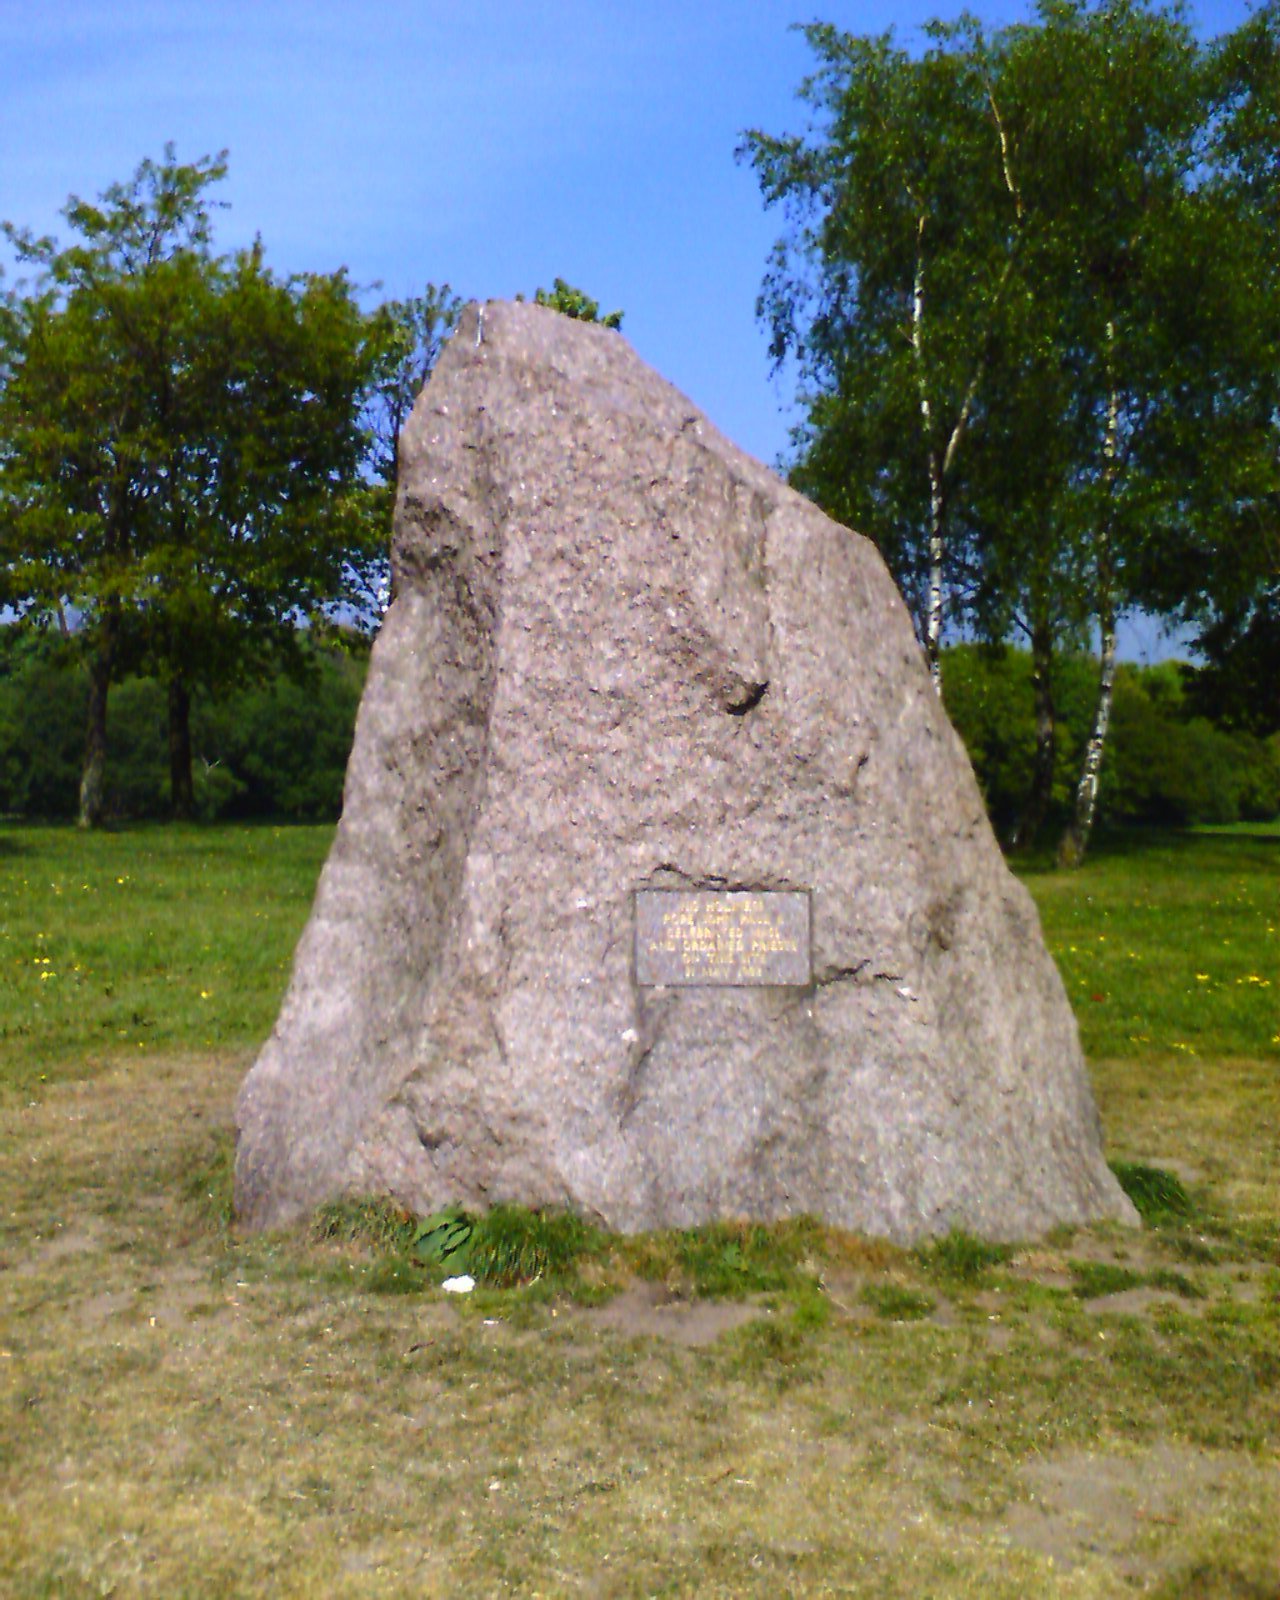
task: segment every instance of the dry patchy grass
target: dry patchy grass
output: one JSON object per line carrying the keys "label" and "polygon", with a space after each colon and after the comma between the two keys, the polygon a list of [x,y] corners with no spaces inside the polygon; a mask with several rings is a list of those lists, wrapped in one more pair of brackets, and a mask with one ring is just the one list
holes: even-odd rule
{"label": "dry patchy grass", "polygon": [[[119,1061],[91,1081],[52,1083],[38,1101],[0,1104],[0,1589],[15,1596],[146,1595],[1062,1595],[1275,1595],[1280,1585],[1280,1276],[1274,1247],[1280,1207],[1280,1090],[1271,1064],[1105,1062],[1096,1076],[1121,1155],[1181,1173],[1194,1205],[1189,1217],[1139,1236],[1117,1229],[1078,1230],[1001,1259],[966,1246],[910,1253],[814,1227],[790,1237],[792,1270],[734,1300],[697,1299],[697,1286],[751,1252],[749,1238],[612,1242],[583,1268],[578,1299],[523,1288],[448,1301],[426,1280],[415,1294],[374,1294],[380,1258],[357,1239],[237,1236],[225,1216],[230,1104],[247,1060],[228,1054]],[[1099,1271],[1128,1274],[1125,1288],[1086,1299]]]}
{"label": "dry patchy grass", "polygon": [[1270,1596],[1280,1595],[1280,1037],[1276,1036],[1274,838],[1152,839],[1101,854],[1078,875],[1031,873],[1048,932],[1078,1004],[1113,1156],[1170,1203],[1152,1228],[1067,1231],[1018,1251],[995,1252],[960,1236],[915,1253],[806,1223],[588,1241],[571,1270],[455,1303],[408,1254],[392,1215],[256,1239],[229,1226],[230,1107],[253,1043],[268,1027],[328,833],[224,828],[94,836],[28,828],[0,841],[0,1150],[0,1591],[8,1595],[829,1595]]}

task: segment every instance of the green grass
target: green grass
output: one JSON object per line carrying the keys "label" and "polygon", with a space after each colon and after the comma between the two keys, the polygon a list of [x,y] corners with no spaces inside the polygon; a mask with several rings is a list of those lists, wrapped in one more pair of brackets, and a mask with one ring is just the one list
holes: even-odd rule
{"label": "green grass", "polygon": [[[771,1228],[739,1222],[619,1240],[568,1217],[509,1209],[420,1219],[378,1200],[322,1207],[308,1229],[245,1237],[231,1219],[231,1103],[252,1049],[270,1029],[330,830],[142,828],[98,836],[24,827],[0,837],[0,1181],[0,1592],[13,1595],[668,1596],[1057,1596],[1275,1594],[1280,1558],[1275,1458],[1280,1447],[1280,1078],[1275,999],[1276,842],[1254,832],[1109,840],[1077,875],[1027,871],[1081,1014],[1113,1166],[1148,1226],[1064,1230],[1033,1244],[997,1247],[958,1232],[910,1252],[801,1219]],[[458,1268],[478,1279],[474,1294],[455,1301],[438,1288]],[[1187,971],[1200,1032],[1185,1050]],[[1079,999],[1103,971],[1106,999]]]}
{"label": "green grass", "polygon": [[1280,831],[1273,824],[1186,833],[1137,832],[1104,838],[1080,872],[1056,871],[1039,864],[1022,869],[1078,1017],[1085,1051],[1091,1057],[1212,1054],[1280,1058]]}
{"label": "green grass", "polygon": [[[70,828],[7,827],[0,831],[0,1079],[20,1087],[94,1071],[103,1063],[134,1053],[250,1049],[269,1032],[332,831],[329,827],[140,827],[87,835]],[[1087,1054],[1093,1057],[1220,1054],[1280,1060],[1280,829],[1257,826],[1182,834],[1136,833],[1104,838],[1083,869],[1069,874],[1035,863],[1022,869],[1077,1013]]]}
{"label": "green grass", "polygon": [[880,1317],[897,1322],[914,1321],[928,1317],[935,1308],[936,1301],[928,1295],[908,1286],[891,1282],[867,1284],[861,1292],[862,1303],[871,1307]]}
{"label": "green grass", "polygon": [[40,1082],[87,1075],[125,1055],[253,1048],[269,1033],[332,831],[331,827],[147,826],[97,833],[25,826],[0,828],[0,1080],[25,1090]]}
{"label": "green grass", "polygon": [[317,1239],[351,1245],[378,1257],[380,1277],[371,1286],[378,1292],[420,1292],[436,1288],[446,1277],[470,1276],[479,1285],[497,1289],[523,1288],[542,1282],[551,1291],[588,1299],[595,1297],[582,1281],[580,1266],[604,1253],[608,1239],[599,1231],[566,1212],[541,1214],[503,1204],[475,1217],[456,1207],[422,1219],[389,1202],[376,1200],[345,1200],[322,1206],[312,1226]]}
{"label": "green grass", "polygon": [[1186,1221],[1193,1216],[1194,1205],[1185,1187],[1176,1176],[1160,1169],[1130,1162],[1114,1162],[1113,1169],[1122,1187],[1146,1224],[1153,1226]]}
{"label": "green grass", "polygon": [[954,1229],[946,1235],[919,1248],[917,1254],[923,1265],[945,1280],[973,1283],[981,1281],[996,1267],[1008,1261],[1013,1252],[1011,1247],[978,1239],[958,1229]]}

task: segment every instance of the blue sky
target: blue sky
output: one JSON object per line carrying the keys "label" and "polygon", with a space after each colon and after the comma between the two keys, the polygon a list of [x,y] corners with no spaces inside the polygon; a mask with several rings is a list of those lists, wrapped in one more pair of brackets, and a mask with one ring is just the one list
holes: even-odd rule
{"label": "blue sky", "polygon": [[[66,233],[57,212],[71,192],[91,198],[173,140],[180,160],[230,150],[218,243],[230,248],[260,234],[276,269],[328,271],[345,264],[355,280],[400,297],[445,280],[467,298],[529,294],[560,274],[625,315],[624,332],[641,353],[741,445],[772,464],[787,445],[786,388],[773,383],[753,304],[780,219],[764,211],[752,172],[733,159],[743,129],[799,130],[804,115],[794,93],[811,61],[792,23],[820,18],[857,33],[893,28],[909,44],[924,21],[962,8],[944,4],[834,3],[813,8],[793,0],[401,0],[398,5],[312,0],[0,0],[0,216],[40,231]],[[1244,19],[1244,0],[1219,0],[1192,13],[1204,33],[1218,33]],[[970,6],[991,26],[1027,15],[1026,6]]]}

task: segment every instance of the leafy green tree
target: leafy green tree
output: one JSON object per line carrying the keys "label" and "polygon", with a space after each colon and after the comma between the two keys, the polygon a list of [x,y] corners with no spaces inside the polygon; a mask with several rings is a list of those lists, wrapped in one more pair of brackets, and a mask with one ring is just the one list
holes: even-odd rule
{"label": "leafy green tree", "polygon": [[539,287],[535,292],[534,300],[536,304],[548,307],[575,320],[598,323],[611,329],[621,329],[624,312],[616,310],[601,316],[598,302],[560,277],[555,277],[551,291]]}
{"label": "leafy green tree", "polygon": [[0,398],[0,562],[6,596],[27,622],[57,621],[84,657],[90,685],[79,817],[88,826],[103,816],[108,693],[127,672],[147,665],[167,682],[172,800],[178,814],[192,810],[190,702],[193,685],[212,686],[257,669],[268,654],[295,649],[298,622],[359,592],[359,577],[382,540],[359,474],[366,444],[359,411],[377,351],[343,272],[280,280],[265,266],[260,245],[227,258],[213,255],[210,190],[225,174],[225,156],[180,165],[169,146],[162,162],[144,161],[128,183],[110,186],[96,206],[73,197],[62,212],[79,241],[66,249],[6,223],[6,232],[20,259],[38,270],[37,286],[7,299],[9,366]]}
{"label": "leafy green tree", "polygon": [[421,296],[383,302],[372,314],[372,334],[376,342],[377,362],[366,401],[366,426],[369,434],[371,465],[378,477],[394,489],[397,478],[399,435],[449,336],[454,331],[464,303],[447,284],[439,286],[429,282]]}
{"label": "leafy green tree", "polygon": [[791,225],[775,250],[757,309],[770,331],[773,361],[797,360],[807,419],[798,432],[794,481],[836,516],[871,536],[883,551],[912,610],[935,684],[940,683],[940,653],[947,612],[961,613],[966,577],[963,472],[970,436],[980,424],[989,359],[1018,246],[1022,207],[1010,154],[992,45],[975,21],[927,27],[928,46],[918,58],[895,45],[891,35],[858,38],[821,23],[803,30],[820,63],[799,92],[818,117],[805,138],[748,132],[741,151],[755,167],[767,205],[783,208]]}
{"label": "leafy green tree", "polygon": [[[1009,848],[1017,843],[1033,766],[1042,757],[1033,735],[1039,711],[1034,655],[1027,649],[1003,643],[964,642],[946,647],[943,654],[943,698],[949,715],[964,741],[984,793],[993,826]],[[1080,750],[1087,735],[1096,680],[1088,654],[1079,650],[1061,650],[1054,660],[1054,687],[1056,720],[1055,761],[1050,780],[1045,816],[1058,823],[1069,814]]]}
{"label": "leafy green tree", "polygon": [[[1018,258],[990,371],[986,425],[971,460],[982,604],[976,611],[980,628],[999,637],[1010,621],[1031,644],[1038,708],[1034,776],[1015,842],[1030,842],[1047,811],[1056,727],[1053,682],[1058,651],[1081,644],[1091,625],[1100,645],[1093,725],[1082,746],[1074,809],[1063,842],[1067,857],[1079,859],[1091,830],[1115,682],[1117,622],[1124,608],[1140,601],[1152,544],[1186,513],[1182,463],[1166,447],[1160,433],[1176,407],[1178,339],[1197,318],[1186,258],[1212,235],[1194,182],[1203,104],[1200,59],[1193,39],[1176,13],[1121,1],[1092,9],[1073,0],[1049,0],[1033,24],[1003,30],[995,50],[1009,159],[1022,205]],[[1177,259],[1184,263],[1181,281],[1168,270]]]}
{"label": "leafy green tree", "polygon": [[307,641],[303,675],[278,672],[258,682],[244,684],[216,700],[204,703],[196,721],[202,787],[212,792],[208,803],[233,816],[285,816],[309,820],[335,819],[341,811],[344,777],[367,666],[367,649],[354,639],[346,649],[325,641]]}
{"label": "leafy green tree", "polygon": [[374,503],[374,514],[388,533],[383,559],[365,569],[370,588],[363,608],[370,616],[382,616],[391,598],[389,540],[399,468],[399,438],[403,427],[449,336],[453,333],[464,304],[448,287],[427,283],[423,295],[381,303],[370,318],[370,337],[377,356],[364,407],[364,424],[369,442],[368,466],[373,478],[369,491]]}
{"label": "leafy green tree", "polygon": [[1265,741],[1245,733],[1233,733],[1192,712],[1183,694],[1163,695],[1157,669],[1139,669],[1123,664],[1117,674],[1114,723],[1114,754],[1099,803],[1115,819],[1180,825],[1271,818],[1280,810],[1280,771],[1275,752]]}
{"label": "leafy green tree", "polygon": [[0,814],[51,819],[74,814],[85,717],[85,684],[72,653],[56,632],[0,627]]}
{"label": "leafy green tree", "polygon": [[1199,645],[1208,665],[1196,688],[1204,709],[1236,726],[1262,733],[1280,731],[1280,0],[1266,0],[1238,29],[1215,43],[1209,58],[1208,188],[1239,218],[1229,245],[1220,245],[1233,293],[1220,304],[1228,348],[1211,395],[1195,394],[1186,423],[1215,444],[1214,472],[1198,474],[1193,485],[1200,498],[1212,500],[1222,537],[1204,537],[1204,522],[1188,524],[1165,572],[1180,579],[1166,595],[1201,632]]}
{"label": "leafy green tree", "polygon": [[1280,735],[1280,578],[1216,618],[1204,628],[1197,642],[1206,662],[1194,681],[1193,697],[1201,712],[1215,721],[1260,735]]}
{"label": "leafy green tree", "polygon": [[[1204,54],[1178,11],[1121,0],[1097,7],[1057,0],[1041,9],[1039,26],[1007,31],[1004,74],[1016,109],[1010,129],[1020,151],[1027,213],[1026,283],[1039,312],[1051,360],[1071,378],[1051,416],[1061,465],[1045,523],[1050,546],[1064,552],[1069,594],[1091,620],[1098,646],[1098,685],[1091,727],[1083,746],[1074,807],[1059,851],[1068,862],[1084,855],[1095,814],[1115,684],[1117,624],[1124,610],[1145,603],[1168,606],[1171,553],[1187,527],[1216,542],[1226,533],[1217,509],[1230,489],[1215,398],[1227,363],[1238,360],[1229,311],[1241,292],[1237,253],[1247,249],[1242,217],[1205,178],[1206,87]],[[1026,407],[1014,383],[1002,391],[1004,406]]]}
{"label": "leafy green tree", "polygon": [[1055,654],[1096,634],[1099,680],[1063,853],[1079,860],[1092,828],[1115,679],[1117,621],[1128,606],[1178,610],[1196,585],[1190,551],[1222,550],[1276,459],[1274,416],[1258,396],[1280,368],[1266,334],[1271,290],[1256,294],[1263,232],[1210,158],[1226,124],[1208,94],[1204,55],[1178,12],[1144,0],[1041,0],[1034,21],[987,35],[973,22],[931,26],[922,56],[822,26],[805,30],[821,64],[801,92],[821,115],[805,139],[747,136],[767,203],[787,206],[790,228],[778,244],[760,302],[777,358],[798,355],[807,420],[798,433],[794,479],[830,511],[876,539],[905,591],[935,675],[945,610],[995,640],[1020,631],[1032,648],[1037,710],[1036,752],[1022,838],[1046,815],[1056,770]]}

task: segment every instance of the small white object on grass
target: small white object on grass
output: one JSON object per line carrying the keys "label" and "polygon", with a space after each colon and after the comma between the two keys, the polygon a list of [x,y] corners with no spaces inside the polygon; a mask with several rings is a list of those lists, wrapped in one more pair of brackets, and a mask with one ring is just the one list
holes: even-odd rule
{"label": "small white object on grass", "polygon": [[474,1279],[469,1275],[462,1275],[444,1280],[441,1286],[446,1293],[463,1294],[472,1292],[475,1286]]}

